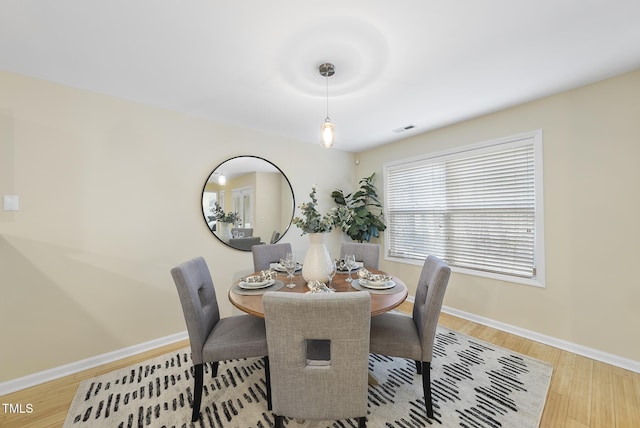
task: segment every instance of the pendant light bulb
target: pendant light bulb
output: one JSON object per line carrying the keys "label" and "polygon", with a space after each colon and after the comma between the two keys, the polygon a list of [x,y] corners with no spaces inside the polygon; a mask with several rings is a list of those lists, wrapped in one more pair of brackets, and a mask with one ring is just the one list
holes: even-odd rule
{"label": "pendant light bulb", "polygon": [[330,148],[334,146],[335,129],[335,125],[331,122],[329,118],[327,117],[324,122],[321,126],[321,132],[322,140],[321,145],[326,148]]}
{"label": "pendant light bulb", "polygon": [[329,117],[329,109],[328,86],[328,78],[334,75],[335,71],[334,65],[330,63],[325,63],[319,66],[319,71],[322,76],[326,78],[326,105],[327,113],[326,118],[324,122],[321,126],[321,146],[325,148],[330,148],[334,146],[335,130],[335,125],[331,121]]}
{"label": "pendant light bulb", "polygon": [[218,184],[222,186],[224,186],[226,183],[226,177],[221,173],[218,178]]}

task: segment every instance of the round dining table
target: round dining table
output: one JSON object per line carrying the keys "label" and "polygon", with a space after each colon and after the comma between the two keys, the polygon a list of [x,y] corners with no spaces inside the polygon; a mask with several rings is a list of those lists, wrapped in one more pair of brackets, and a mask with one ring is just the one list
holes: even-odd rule
{"label": "round dining table", "polygon": [[[352,271],[353,284],[347,281],[348,273],[339,271],[333,279],[332,286],[337,293],[369,291],[371,298],[371,315],[375,316],[389,311],[397,307],[407,298],[408,292],[406,284],[398,278],[382,271],[366,268],[372,273],[377,273],[389,275],[395,284],[393,287],[384,289],[367,288],[360,284],[356,273]],[[264,307],[262,301],[262,295],[267,291],[303,293],[310,292],[307,283],[298,270],[291,282],[296,286],[292,288],[286,287],[290,282],[286,273],[279,273],[274,285],[259,289],[243,289],[240,285],[242,279],[235,282],[229,290],[228,295],[229,300],[234,306],[242,311],[252,315],[264,318]]]}

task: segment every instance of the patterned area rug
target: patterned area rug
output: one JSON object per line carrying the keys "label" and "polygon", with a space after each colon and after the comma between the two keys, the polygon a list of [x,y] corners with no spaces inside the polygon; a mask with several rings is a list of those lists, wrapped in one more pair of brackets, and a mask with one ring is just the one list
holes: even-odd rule
{"label": "patterned area rug", "polygon": [[[380,384],[369,387],[367,426],[391,428],[420,427],[538,427],[553,370],[550,365],[444,328],[438,327],[431,374],[435,419],[427,419],[423,400],[421,376],[417,375],[414,361],[370,354],[369,368]],[[266,389],[262,358],[221,362],[217,378],[212,378],[209,366],[205,367],[201,420],[194,424],[190,422],[193,381],[190,351],[185,349],[84,381],[80,384],[63,427],[271,427],[275,419],[266,404]],[[331,421],[299,421],[284,419],[287,427],[358,427],[355,420]]]}

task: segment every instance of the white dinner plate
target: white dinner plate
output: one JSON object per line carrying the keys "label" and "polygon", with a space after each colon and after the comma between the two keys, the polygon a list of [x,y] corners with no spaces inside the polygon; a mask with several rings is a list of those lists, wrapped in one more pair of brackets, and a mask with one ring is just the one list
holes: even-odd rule
{"label": "white dinner plate", "polygon": [[[286,273],[286,269],[279,263],[272,263],[270,266],[270,267],[279,272],[283,272]],[[302,264],[298,263],[297,262],[296,271],[302,269]]]}
{"label": "white dinner plate", "polygon": [[269,287],[275,283],[275,279],[271,279],[266,281],[256,282],[249,283],[242,281],[238,284],[240,288],[245,289],[257,289]]}
{"label": "white dinner plate", "polygon": [[366,288],[375,289],[388,289],[392,288],[397,284],[393,281],[377,282],[369,281],[365,279],[360,279],[358,280],[360,285]]}

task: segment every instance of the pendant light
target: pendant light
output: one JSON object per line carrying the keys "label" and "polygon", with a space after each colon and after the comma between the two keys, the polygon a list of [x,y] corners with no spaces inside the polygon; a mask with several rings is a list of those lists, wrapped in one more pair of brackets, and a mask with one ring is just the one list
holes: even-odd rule
{"label": "pendant light", "polygon": [[325,120],[321,126],[321,146],[327,148],[334,147],[335,125],[331,121],[329,117],[329,109],[328,82],[328,78],[335,74],[335,69],[333,64],[329,63],[324,63],[319,66],[319,71],[322,76],[326,78],[326,106],[327,114]]}

